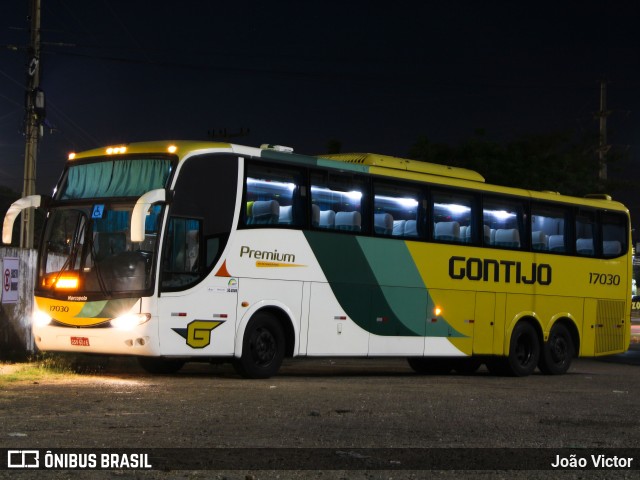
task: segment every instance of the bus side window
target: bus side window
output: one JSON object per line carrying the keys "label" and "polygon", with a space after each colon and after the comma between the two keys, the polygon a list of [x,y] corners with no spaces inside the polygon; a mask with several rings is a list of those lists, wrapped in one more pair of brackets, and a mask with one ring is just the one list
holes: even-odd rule
{"label": "bus side window", "polygon": [[363,231],[363,221],[362,206],[365,193],[365,185],[362,179],[346,175],[328,175],[318,172],[312,172],[311,180],[312,226],[322,229],[343,231],[357,233]]}
{"label": "bus side window", "polygon": [[162,287],[177,287],[187,285],[198,280],[199,276],[201,220],[170,217],[168,226],[167,245],[164,251],[162,283]]}
{"label": "bus side window", "polygon": [[465,243],[474,243],[477,236],[473,233],[475,223],[473,214],[474,210],[473,206],[474,200],[471,195],[458,192],[441,192],[437,191],[432,194],[433,207],[432,212],[432,224],[433,240],[438,241]]}
{"label": "bus side window", "polygon": [[396,185],[374,182],[374,202],[373,223],[375,235],[390,235],[396,237],[418,237],[418,226],[421,216],[420,207],[420,189],[409,185]]}
{"label": "bus side window", "polygon": [[522,249],[525,238],[523,234],[524,226],[524,205],[518,202],[501,199],[485,199],[483,206],[483,227],[485,231],[489,229],[489,245],[501,248]]}
{"label": "bus side window", "polygon": [[547,251],[564,252],[567,250],[565,246],[565,235],[568,210],[554,206],[534,203],[531,208],[531,249],[537,251]]}
{"label": "bus side window", "polygon": [[581,210],[576,216],[575,228],[576,246],[576,254],[583,256],[596,256],[595,244],[594,240],[596,227],[595,216],[594,212]]}
{"label": "bus side window", "polygon": [[602,213],[600,217],[601,221],[602,235],[602,253],[604,257],[617,257],[627,252],[627,223],[626,216],[610,212],[606,213]]}
{"label": "bus side window", "polygon": [[289,226],[302,226],[304,218],[301,207],[301,194],[300,190],[301,176],[298,171],[281,167],[273,167],[248,163],[247,174],[245,185],[245,195],[244,224],[248,226],[274,225]]}

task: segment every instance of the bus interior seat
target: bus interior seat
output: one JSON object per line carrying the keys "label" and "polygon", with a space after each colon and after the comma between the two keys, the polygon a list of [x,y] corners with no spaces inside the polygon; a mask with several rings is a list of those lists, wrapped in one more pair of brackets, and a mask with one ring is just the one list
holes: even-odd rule
{"label": "bus interior seat", "polygon": [[249,224],[259,225],[266,224],[278,224],[280,207],[277,201],[273,200],[267,200],[263,201],[254,201],[251,211],[251,215],[249,218]]}
{"label": "bus interior seat", "polygon": [[340,212],[336,213],[335,218],[335,228],[339,230],[353,231],[357,232],[361,230],[361,214],[355,210],[350,212]]}
{"label": "bus interior seat", "polygon": [[578,238],[576,241],[576,250],[578,254],[583,255],[594,255],[594,246],[592,238]]}
{"label": "bus interior seat", "polygon": [[603,241],[603,254],[607,256],[619,255],[622,251],[621,242],[614,240],[608,241]]}
{"label": "bus interior seat", "polygon": [[336,215],[333,210],[325,210],[319,212],[319,223],[318,225],[320,228],[333,229],[335,224],[335,219]]}
{"label": "bus interior seat", "polygon": [[460,235],[460,226],[458,222],[452,221],[448,221],[446,222],[440,222],[436,223],[435,228],[434,235],[434,239],[438,240],[451,241],[459,241]]}
{"label": "bus interior seat", "polygon": [[472,243],[473,241],[473,234],[472,236],[473,230],[470,224],[469,226],[466,227],[465,234],[464,238],[461,239],[466,243]]}
{"label": "bus interior seat", "polygon": [[390,235],[393,233],[394,223],[392,215],[388,213],[379,213],[374,215],[374,228],[376,234]]}
{"label": "bus interior seat", "polygon": [[484,241],[485,245],[488,245],[492,243],[491,241],[492,235],[491,233],[492,231],[488,225],[483,225],[483,229]]}
{"label": "bus interior seat", "polygon": [[418,237],[417,222],[416,220],[407,220],[404,226],[404,236]]}
{"label": "bus interior seat", "polygon": [[317,225],[321,228],[333,228],[336,223],[336,213],[332,210],[320,210],[320,221]]}
{"label": "bus interior seat", "polygon": [[317,204],[312,204],[312,226],[317,227],[319,226],[320,222],[320,208]]}
{"label": "bus interior seat", "polygon": [[393,223],[393,235],[396,236],[404,236],[405,226],[406,220],[394,220]]}
{"label": "bus interior seat", "polygon": [[291,205],[287,206],[282,206],[280,207],[279,218],[278,223],[281,224],[291,225],[293,222],[293,210]]}
{"label": "bus interior seat", "polygon": [[497,246],[517,248],[520,247],[520,243],[519,232],[517,229],[497,229],[495,236],[495,245]]}
{"label": "bus interior seat", "polygon": [[547,240],[546,236],[543,231],[532,231],[532,248],[535,250],[547,250]]}
{"label": "bus interior seat", "polygon": [[556,252],[564,252],[565,250],[564,235],[550,235],[548,238],[548,247],[549,251]]}
{"label": "bus interior seat", "polygon": [[199,251],[199,230],[189,230],[186,234],[186,257],[187,255],[186,263],[187,261],[186,270],[189,271],[195,271],[197,268],[197,262]]}

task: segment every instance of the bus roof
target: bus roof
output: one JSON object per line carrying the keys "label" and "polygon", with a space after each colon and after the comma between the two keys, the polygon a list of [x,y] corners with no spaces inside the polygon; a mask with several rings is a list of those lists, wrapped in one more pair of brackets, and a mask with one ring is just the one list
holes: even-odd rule
{"label": "bus roof", "polygon": [[199,151],[220,150],[302,165],[338,168],[364,173],[372,173],[385,176],[423,181],[429,183],[433,182],[490,192],[530,197],[535,199],[628,211],[624,205],[603,194],[587,195],[583,198],[563,195],[557,192],[528,190],[504,186],[486,184],[483,176],[472,170],[372,153],[354,153],[306,155],[239,145],[224,142],[176,140],[177,141],[160,141],[125,143],[85,151],[68,155],[70,161],[85,158],[127,154],[160,154],[167,153],[176,155],[180,162],[187,155]]}
{"label": "bus roof", "polygon": [[480,182],[486,181],[483,176],[477,172],[468,169],[420,161],[412,160],[372,153],[345,153],[343,154],[326,154],[319,155],[320,157],[345,162],[407,171],[454,178]]}

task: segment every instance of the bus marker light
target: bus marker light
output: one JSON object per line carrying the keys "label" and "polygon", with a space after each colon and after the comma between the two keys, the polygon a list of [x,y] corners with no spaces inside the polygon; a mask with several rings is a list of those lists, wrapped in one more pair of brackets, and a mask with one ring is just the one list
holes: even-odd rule
{"label": "bus marker light", "polygon": [[249,306],[249,302],[243,301],[241,304],[242,307],[247,307]]}
{"label": "bus marker light", "polygon": [[442,313],[442,309],[439,307],[435,307],[434,310],[434,315],[436,316],[440,316]]}
{"label": "bus marker light", "polygon": [[68,160],[72,160],[75,159],[76,155],[77,154],[73,152],[68,154]]}
{"label": "bus marker light", "polygon": [[224,319],[228,318],[228,314],[213,314],[213,318],[224,318]]}
{"label": "bus marker light", "polygon": [[345,320],[348,318],[345,316],[334,316],[334,320]]}
{"label": "bus marker light", "polygon": [[185,312],[172,312],[171,315],[173,317],[186,317],[187,315],[187,313]]}
{"label": "bus marker light", "polygon": [[55,288],[58,289],[70,290],[74,290],[78,288],[79,280],[77,276],[73,275],[63,275],[58,277],[55,283]]}
{"label": "bus marker light", "polygon": [[175,145],[170,145],[167,149],[168,152],[171,153],[175,153],[177,150],[177,146]]}
{"label": "bus marker light", "polygon": [[128,147],[124,146],[121,146],[117,147],[108,147],[106,150],[106,155],[122,154],[126,153]]}

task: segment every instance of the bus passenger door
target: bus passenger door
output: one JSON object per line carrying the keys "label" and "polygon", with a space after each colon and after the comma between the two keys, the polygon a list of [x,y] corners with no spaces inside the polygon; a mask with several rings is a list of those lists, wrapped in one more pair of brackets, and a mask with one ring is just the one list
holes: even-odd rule
{"label": "bus passenger door", "polygon": [[158,300],[160,324],[160,349],[162,355],[207,356],[228,356],[234,354],[235,332],[235,320],[237,304],[238,280],[234,278],[222,277],[210,277],[196,287],[182,292],[163,293]]}

